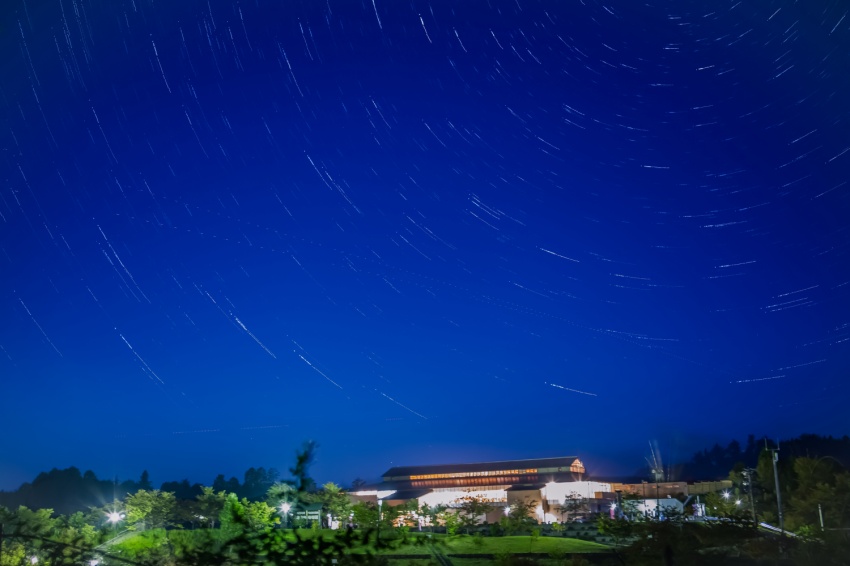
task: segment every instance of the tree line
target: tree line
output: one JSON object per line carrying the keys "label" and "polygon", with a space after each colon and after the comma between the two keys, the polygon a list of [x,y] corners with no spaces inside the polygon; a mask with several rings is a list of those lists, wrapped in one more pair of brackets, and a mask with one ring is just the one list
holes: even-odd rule
{"label": "tree line", "polygon": [[[179,500],[173,492],[156,489],[140,480],[141,488],[102,506],[57,516],[51,508],[32,510],[22,505],[13,511],[0,505],[0,566],[61,566],[75,564],[129,564],[159,566],[163,564],[199,566],[209,564],[300,564],[304,565],[387,564],[375,553],[390,544],[387,538],[373,537],[372,533],[380,526],[369,524],[358,533],[346,528],[333,537],[305,536],[303,531],[275,528],[313,503],[320,503],[328,520],[352,515],[351,505],[346,493],[332,482],[318,488],[307,472],[316,446],[307,442],[297,456],[291,479],[272,483],[258,502],[205,485],[194,499]],[[277,474],[254,470],[253,476],[267,482]],[[312,524],[312,530],[318,534],[318,524]],[[73,479],[79,474],[65,474]],[[127,539],[128,531],[136,533]]]}
{"label": "tree line", "polygon": [[[695,453],[690,460],[666,470],[664,475],[670,480],[700,481],[711,480],[732,480],[732,489],[724,493],[709,494],[701,499],[707,504],[707,514],[755,519],[779,526],[779,503],[781,499],[784,528],[791,532],[807,532],[820,528],[821,518],[825,529],[850,528],[850,438],[804,434],[798,437],[779,441],[749,435],[744,445],[734,439],[724,446],[717,443]],[[650,477],[649,470],[642,470],[641,476]],[[774,457],[776,457],[776,474],[774,474]],[[777,479],[778,475],[779,494],[777,498]]]}
{"label": "tree line", "polygon": [[[150,491],[154,489],[148,471],[143,471],[138,480],[116,480],[99,479],[91,469],[82,473],[74,466],[64,469],[55,469],[41,473],[31,482],[24,483],[15,491],[0,491],[0,505],[9,508],[24,506],[33,509],[52,508],[57,514],[69,515],[116,500],[121,500],[140,490]],[[225,478],[224,474],[217,475],[211,485],[213,491],[232,493],[252,501],[262,500],[271,486],[278,482],[280,473],[274,468],[252,467],[244,472],[242,483],[235,477]],[[193,500],[203,493],[205,486],[199,483],[190,483],[186,478],[181,481],[165,481],[158,487],[159,491],[173,493],[177,500]]]}
{"label": "tree line", "polygon": [[693,454],[690,460],[674,467],[668,474],[678,480],[697,481],[725,479],[731,469],[739,463],[743,463],[747,467],[755,467],[764,448],[780,448],[781,458],[790,459],[801,457],[831,458],[846,469],[850,469],[850,438],[846,435],[840,438],[810,434],[803,434],[798,437],[778,441],[764,437],[758,438],[750,433],[743,447],[739,441],[734,439],[725,446],[716,443],[710,448],[701,450]]}

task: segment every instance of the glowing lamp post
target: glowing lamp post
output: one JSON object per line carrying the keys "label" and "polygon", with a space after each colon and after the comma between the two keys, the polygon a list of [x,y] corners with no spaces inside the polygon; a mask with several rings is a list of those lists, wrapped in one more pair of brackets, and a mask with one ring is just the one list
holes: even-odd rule
{"label": "glowing lamp post", "polygon": [[[126,518],[126,514],[115,511],[111,512],[106,514],[106,519],[108,524],[114,529],[115,529],[119,522]],[[119,534],[116,534],[115,537],[119,536]]]}
{"label": "glowing lamp post", "polygon": [[288,528],[288,518],[289,512],[291,509],[291,504],[287,502],[284,502],[280,504],[279,508],[284,517],[285,524]]}

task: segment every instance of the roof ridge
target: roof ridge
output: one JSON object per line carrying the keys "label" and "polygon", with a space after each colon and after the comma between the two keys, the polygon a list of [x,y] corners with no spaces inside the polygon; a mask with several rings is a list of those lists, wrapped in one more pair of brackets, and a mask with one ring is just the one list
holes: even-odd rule
{"label": "roof ridge", "polygon": [[481,466],[491,466],[503,464],[510,464],[514,465],[526,462],[539,462],[562,460],[572,460],[579,459],[578,456],[571,455],[561,456],[531,458],[504,460],[469,462],[442,463],[438,464],[421,464],[393,466],[386,471],[382,476],[387,476],[391,471],[401,469],[443,468],[452,467]]}

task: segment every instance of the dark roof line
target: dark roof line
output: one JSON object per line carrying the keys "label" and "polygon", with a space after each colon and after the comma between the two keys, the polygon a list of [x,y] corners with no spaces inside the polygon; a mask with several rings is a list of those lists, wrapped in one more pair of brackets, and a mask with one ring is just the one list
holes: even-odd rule
{"label": "dark roof line", "polygon": [[542,458],[486,462],[430,465],[392,467],[381,476],[385,478],[394,478],[417,475],[448,473],[459,473],[485,471],[502,471],[514,469],[553,468],[563,468],[568,472],[570,465],[579,457],[575,456],[562,456],[564,457]]}

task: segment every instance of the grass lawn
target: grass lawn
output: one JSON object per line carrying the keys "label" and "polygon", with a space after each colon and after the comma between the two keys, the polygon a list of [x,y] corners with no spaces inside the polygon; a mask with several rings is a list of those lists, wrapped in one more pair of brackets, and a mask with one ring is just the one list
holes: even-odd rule
{"label": "grass lawn", "polygon": [[[442,534],[435,534],[432,541],[447,555],[499,555],[523,553],[532,553],[541,555],[540,565],[545,566],[564,563],[547,559],[552,554],[568,555],[583,553],[602,553],[610,551],[610,546],[572,538],[539,536],[534,540],[529,536],[477,537],[466,535],[449,536]],[[146,556],[156,549],[168,546],[179,554],[186,549],[213,542],[221,536],[218,530],[201,529],[194,531],[173,530],[168,532],[158,529],[135,534],[118,543],[110,550],[132,560]],[[421,555],[423,559],[401,558],[393,560],[394,566],[431,566],[431,548],[422,544],[408,544],[400,547],[385,550],[380,553],[391,559],[395,556]],[[458,566],[474,566],[493,565],[493,560],[489,558],[452,558],[452,563]],[[309,539],[319,536],[330,540],[337,532],[324,530],[320,531],[300,530],[301,538]],[[426,533],[410,533],[412,538],[426,540]],[[288,531],[285,537],[294,541],[294,533]]]}
{"label": "grass lawn", "polygon": [[[534,542],[530,536],[476,537],[463,535],[451,537],[444,535],[434,535],[435,543],[443,545],[444,554],[477,554],[534,553],[548,554],[554,552],[562,552],[568,554],[594,552],[606,552],[610,550],[608,546],[594,542],[560,537],[538,537]],[[429,554],[428,546],[406,545],[385,554]]]}

